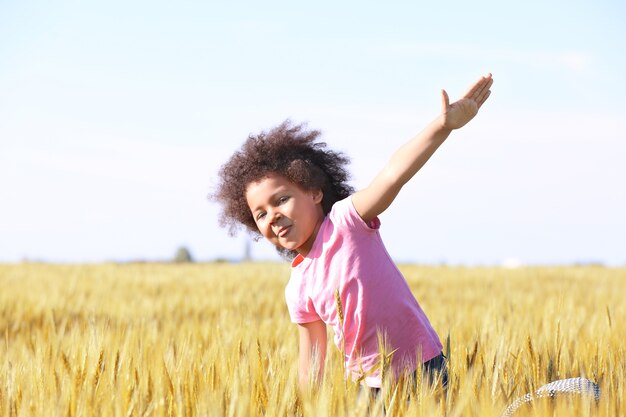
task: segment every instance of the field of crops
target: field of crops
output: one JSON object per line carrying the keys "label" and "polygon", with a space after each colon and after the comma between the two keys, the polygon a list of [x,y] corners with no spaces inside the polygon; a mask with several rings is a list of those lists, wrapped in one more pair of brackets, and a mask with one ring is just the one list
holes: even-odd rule
{"label": "field of crops", "polygon": [[598,402],[587,396],[564,396],[520,408],[514,416],[626,416],[626,269],[594,267],[530,268],[511,269],[401,266],[407,280],[450,353],[450,386],[447,396],[423,383],[408,397],[405,386],[386,388],[380,400],[371,404],[353,382],[344,380],[340,353],[330,343],[324,382],[316,391],[300,393],[297,386],[297,328],[289,320],[282,293],[290,272],[287,264],[210,264],[49,265],[43,264],[0,265],[0,416],[353,416],[382,415],[385,407],[387,415],[458,416],[500,416],[509,402],[553,380],[583,376],[599,384],[603,394]]}

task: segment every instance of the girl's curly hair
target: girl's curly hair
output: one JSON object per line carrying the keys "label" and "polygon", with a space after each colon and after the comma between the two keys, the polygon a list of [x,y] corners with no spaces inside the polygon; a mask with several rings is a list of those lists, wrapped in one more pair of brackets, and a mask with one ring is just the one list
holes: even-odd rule
{"label": "girl's curly hair", "polygon": [[[235,152],[231,158],[219,170],[219,183],[211,198],[222,204],[222,210],[219,221],[222,227],[227,227],[230,235],[235,235],[241,224],[258,240],[261,236],[247,203],[245,194],[247,186],[251,183],[261,180],[271,174],[280,174],[306,190],[322,189],[323,195],[322,206],[324,214],[328,214],[334,203],[349,196],[354,190],[347,182],[350,176],[346,168],[349,160],[344,154],[327,149],[326,143],[316,141],[321,134],[318,130],[307,130],[304,124],[294,125],[288,119],[275,128],[257,135],[250,135],[239,151]],[[280,253],[289,258],[295,256],[295,252],[277,248]]]}

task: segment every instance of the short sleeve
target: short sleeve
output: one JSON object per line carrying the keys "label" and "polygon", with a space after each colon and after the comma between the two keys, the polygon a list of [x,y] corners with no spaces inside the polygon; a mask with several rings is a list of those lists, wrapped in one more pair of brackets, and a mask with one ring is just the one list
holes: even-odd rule
{"label": "short sleeve", "polygon": [[379,219],[377,216],[368,223],[367,223],[360,217],[353,204],[351,195],[346,198],[335,203],[329,215],[331,221],[335,224],[350,228],[356,228],[367,231],[375,231],[379,229],[381,224]]}
{"label": "short sleeve", "polygon": [[302,324],[321,320],[313,305],[311,298],[306,294],[304,286],[300,285],[301,283],[300,277],[292,273],[292,275],[285,289],[285,298],[291,321],[294,323]]}

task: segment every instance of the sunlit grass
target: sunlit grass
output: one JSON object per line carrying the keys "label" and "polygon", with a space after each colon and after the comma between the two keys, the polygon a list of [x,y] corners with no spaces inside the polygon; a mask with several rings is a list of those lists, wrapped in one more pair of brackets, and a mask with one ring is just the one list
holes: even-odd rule
{"label": "sunlit grass", "polygon": [[325,380],[320,389],[303,396],[297,389],[297,330],[289,320],[283,293],[289,273],[288,264],[156,264],[71,266],[36,264],[0,265],[0,416],[92,416],[281,416],[347,416],[382,415],[383,405],[389,415],[460,416],[499,416],[509,402],[553,380],[583,375],[600,385],[603,394],[599,403],[575,397],[536,402],[535,407],[523,407],[514,415],[583,415],[618,416],[626,413],[623,403],[626,386],[626,303],[626,269],[583,267],[499,269],[403,266],[403,270],[414,292],[443,341],[450,340],[450,387],[447,397],[425,384],[408,396],[405,385],[388,387],[382,401],[370,405],[358,386],[344,379],[339,350],[330,344]]}

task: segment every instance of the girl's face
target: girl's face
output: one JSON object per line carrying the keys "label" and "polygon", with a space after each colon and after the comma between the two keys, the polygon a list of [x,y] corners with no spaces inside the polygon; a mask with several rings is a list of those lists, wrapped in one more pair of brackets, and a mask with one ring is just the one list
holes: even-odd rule
{"label": "girl's face", "polygon": [[278,174],[271,174],[259,181],[248,184],[246,191],[247,202],[257,226],[262,235],[274,245],[290,250],[295,250],[304,256],[309,253],[324,216],[321,204],[323,195],[322,190],[308,191]]}

